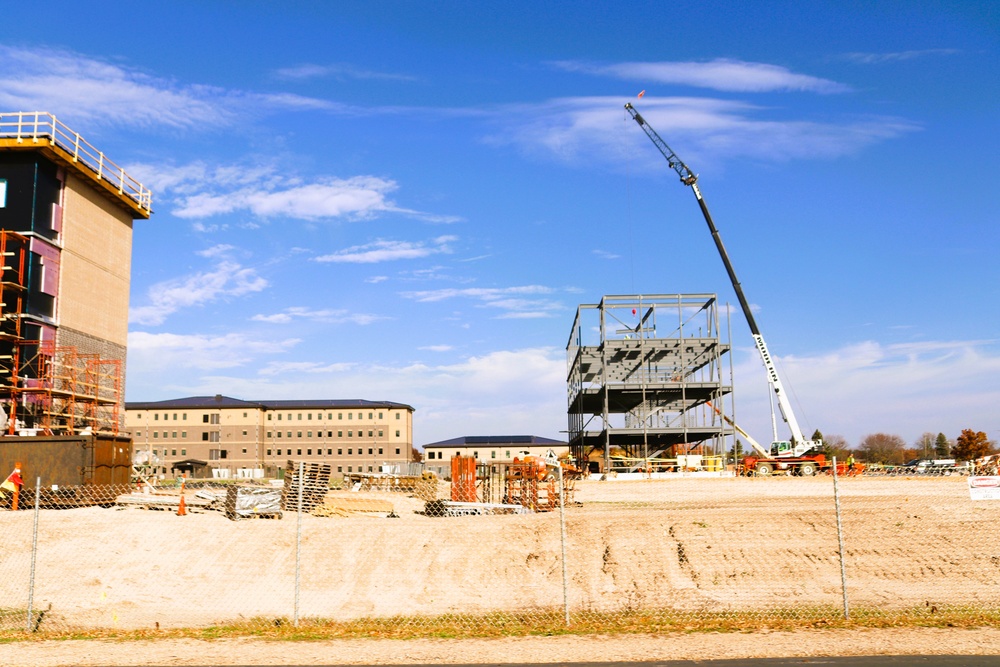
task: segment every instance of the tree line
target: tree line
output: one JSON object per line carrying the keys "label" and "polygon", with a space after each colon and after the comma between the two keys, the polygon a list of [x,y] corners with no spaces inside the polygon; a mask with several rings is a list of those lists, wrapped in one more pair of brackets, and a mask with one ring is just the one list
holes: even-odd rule
{"label": "tree line", "polygon": [[920,458],[933,459],[955,459],[959,461],[972,461],[997,452],[997,443],[990,440],[985,432],[964,428],[956,438],[950,439],[943,433],[925,432],[910,444],[897,435],[878,432],[866,435],[855,447],[851,447],[843,437],[838,435],[825,436],[818,430],[813,434],[812,439],[821,439],[824,443],[824,453],[829,457],[835,456],[841,460],[852,454],[857,459],[865,462],[892,465],[901,465],[911,460]]}

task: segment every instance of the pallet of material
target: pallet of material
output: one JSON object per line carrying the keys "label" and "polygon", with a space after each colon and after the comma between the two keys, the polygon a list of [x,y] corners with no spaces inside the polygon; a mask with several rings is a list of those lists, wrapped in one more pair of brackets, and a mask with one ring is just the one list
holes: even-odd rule
{"label": "pallet of material", "polygon": [[242,486],[232,486],[227,489],[225,501],[225,512],[228,519],[235,520],[242,518],[282,518],[281,504],[282,494],[280,490],[264,487]]}
{"label": "pallet of material", "polygon": [[[177,509],[180,499],[180,495],[158,495],[138,493],[118,496],[115,501],[117,505],[128,506],[135,506],[147,509],[157,508],[162,509]],[[185,496],[185,504],[187,508],[209,508],[214,502],[201,498]]]}
{"label": "pallet of material", "polygon": [[[317,463],[301,463],[289,460],[286,465],[281,496],[281,509],[285,511],[298,511],[299,491],[301,487],[302,510],[308,512],[317,506],[323,504],[326,495],[329,490],[329,481],[332,469],[331,464]],[[302,478],[300,481],[300,464],[302,468]]]}

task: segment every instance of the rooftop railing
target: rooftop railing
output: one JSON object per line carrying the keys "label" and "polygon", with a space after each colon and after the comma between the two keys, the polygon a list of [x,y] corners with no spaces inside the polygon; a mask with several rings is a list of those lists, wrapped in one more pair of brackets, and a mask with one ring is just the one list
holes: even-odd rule
{"label": "rooftop railing", "polygon": [[140,209],[151,212],[151,191],[126,173],[124,169],[106,157],[103,152],[98,150],[82,138],[79,133],[75,132],[57,120],[54,115],[46,112],[0,112],[0,138],[15,138],[18,143],[30,142],[37,143],[42,139],[47,139],[70,155],[73,162],[84,165],[93,171],[99,180],[103,180],[117,188],[119,194],[132,199]]}

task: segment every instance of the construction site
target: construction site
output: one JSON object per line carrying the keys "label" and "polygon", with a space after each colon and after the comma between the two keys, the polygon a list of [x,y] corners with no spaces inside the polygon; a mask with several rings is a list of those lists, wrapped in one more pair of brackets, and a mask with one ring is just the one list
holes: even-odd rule
{"label": "construction site", "polygon": [[[9,468],[23,461],[26,474],[43,473],[55,483],[127,482],[130,476],[131,441],[122,436],[124,421],[124,384],[133,221],[151,216],[151,193],[116,164],[49,113],[0,113],[0,180],[3,184],[3,201],[0,207],[0,270],[0,402],[5,439],[0,440],[0,467]],[[28,437],[36,451],[80,446],[91,453],[81,466],[74,455],[32,455],[18,439]]]}

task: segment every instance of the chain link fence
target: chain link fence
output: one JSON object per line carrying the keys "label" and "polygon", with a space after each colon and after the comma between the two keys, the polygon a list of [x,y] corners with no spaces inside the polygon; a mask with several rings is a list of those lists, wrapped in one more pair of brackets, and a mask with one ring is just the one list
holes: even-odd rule
{"label": "chain link fence", "polygon": [[4,545],[0,555],[0,629],[11,633],[64,633],[77,631],[229,628],[254,633],[285,626],[337,629],[379,627],[384,631],[471,632],[546,627],[654,630],[682,623],[838,622],[844,618],[919,621],[957,617],[995,622],[1000,615],[1000,501],[970,499],[969,477],[962,475],[840,475],[744,477],[715,473],[637,473],[614,478],[559,481],[561,468],[531,484],[509,470],[504,480],[477,475],[455,481],[456,501],[451,482],[431,476],[356,479],[341,489],[301,467],[283,481],[189,482],[182,487],[46,487],[43,481],[25,480],[17,511],[10,511],[10,494],[0,515]]}

